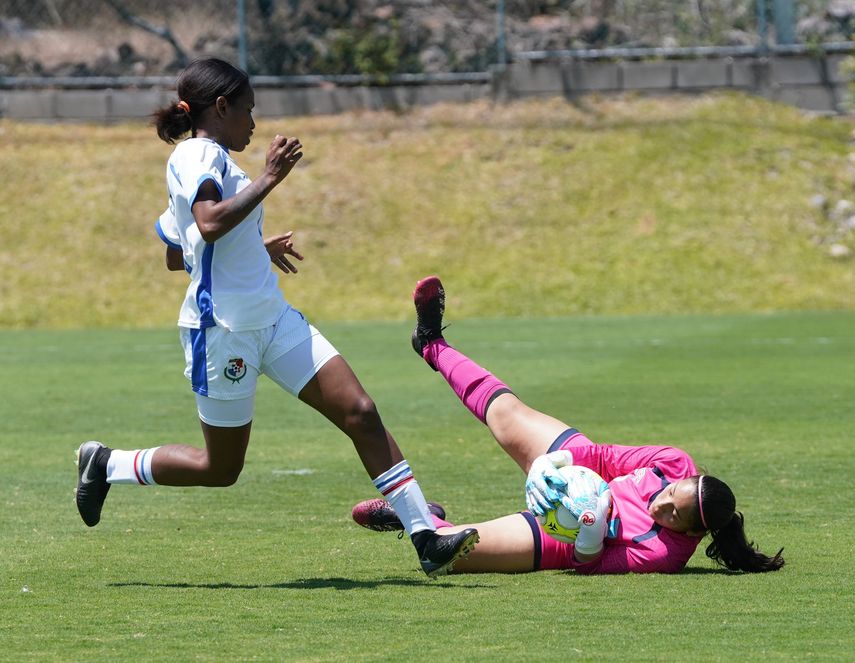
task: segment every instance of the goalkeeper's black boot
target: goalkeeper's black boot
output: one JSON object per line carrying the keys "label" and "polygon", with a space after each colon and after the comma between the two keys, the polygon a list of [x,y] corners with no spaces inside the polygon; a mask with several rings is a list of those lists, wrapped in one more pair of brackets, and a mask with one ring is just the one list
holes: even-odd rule
{"label": "goalkeeper's black boot", "polygon": [[76,461],[78,468],[78,481],[76,489],[76,502],[78,510],[85,524],[90,527],[95,526],[100,520],[102,507],[110,487],[107,481],[107,461],[111,452],[109,448],[96,441],[88,441],[80,446],[76,454]]}
{"label": "goalkeeper's black boot", "polygon": [[[417,323],[412,335],[412,344],[415,351],[420,357],[424,357],[424,348],[432,341],[443,338],[442,333],[444,329],[442,325],[445,305],[445,293],[440,279],[436,276],[430,276],[418,281],[413,296],[417,317]],[[428,361],[429,365],[436,370],[435,366]]]}
{"label": "goalkeeper's black boot", "polygon": [[457,533],[441,535],[434,531],[424,530],[413,534],[411,538],[419,555],[422,569],[429,577],[433,578],[445,575],[452,570],[453,566],[456,561],[465,557],[472,551],[479,540],[479,534],[475,528],[467,528]]}
{"label": "goalkeeper's black boot", "polygon": [[[387,500],[379,498],[358,502],[352,509],[352,518],[358,524],[374,531],[403,531],[404,527],[395,511]],[[429,512],[444,521],[446,513],[442,505],[427,501]]]}

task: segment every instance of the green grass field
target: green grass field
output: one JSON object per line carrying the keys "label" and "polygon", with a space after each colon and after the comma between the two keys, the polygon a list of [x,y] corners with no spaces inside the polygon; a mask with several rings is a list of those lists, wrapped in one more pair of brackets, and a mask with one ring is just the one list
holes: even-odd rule
{"label": "green grass field", "polygon": [[[319,417],[266,382],[261,387],[247,465],[237,485],[229,489],[112,488],[101,524],[88,531],[75,511],[73,450],[90,437],[124,448],[200,440],[192,396],[181,374],[182,360],[175,330],[2,331],[0,345],[6,359],[0,413],[4,422],[0,459],[3,515],[0,533],[0,659],[5,661],[224,660],[376,661],[665,660],[851,660],[853,563],[849,521],[855,507],[852,477],[854,313],[454,320],[447,338],[504,378],[529,403],[560,417],[602,442],[677,444],[733,487],[750,535],[770,554],[783,544],[788,565],[777,574],[746,576],[721,573],[699,551],[682,574],[669,576],[580,577],[567,573],[460,576],[431,581],[422,576],[409,543],[359,528],[348,518],[351,504],[374,493],[347,440]],[[522,476],[436,375],[412,354],[403,322],[323,324],[324,332],[348,356],[410,460],[429,498],[443,502],[457,522],[489,518],[523,508]]]}
{"label": "green grass field", "polygon": [[237,485],[228,489],[112,488],[101,525],[87,530],[75,510],[73,452],[82,441],[95,438],[124,449],[202,440],[174,323],[187,275],[166,273],[152,222],[166,203],[163,169],[170,150],[145,126],[34,125],[0,120],[6,158],[0,162],[0,217],[6,240],[0,248],[0,344],[6,364],[0,396],[0,499],[0,661],[231,660],[367,661],[676,660],[851,660],[855,649],[851,612],[855,571],[847,522],[855,510],[853,477],[855,273],[851,260],[829,257],[832,241],[855,249],[855,238],[810,201],[851,199],[855,166],[849,164],[851,120],[808,116],[794,109],[739,95],[706,95],[691,98],[543,100],[507,105],[437,106],[404,114],[366,113],[260,122],[251,147],[237,159],[254,176],[273,133],[297,134],[307,157],[265,204],[267,234],[293,229],[306,259],[298,276],[284,279],[286,294],[348,357],[406,453],[429,499],[443,502],[455,522],[483,520],[524,508],[522,475],[441,381],[409,349],[410,287],[426,273],[440,273],[449,288],[450,341],[501,376],[528,403],[565,420],[599,442],[676,444],[733,487],[751,537],[770,555],[783,545],[788,566],[775,575],[743,576],[721,572],[699,552],[677,576],[578,577],[565,572],[424,579],[409,543],[359,528],[349,520],[352,503],[376,494],[348,441],[315,413],[263,382],[246,467]]}

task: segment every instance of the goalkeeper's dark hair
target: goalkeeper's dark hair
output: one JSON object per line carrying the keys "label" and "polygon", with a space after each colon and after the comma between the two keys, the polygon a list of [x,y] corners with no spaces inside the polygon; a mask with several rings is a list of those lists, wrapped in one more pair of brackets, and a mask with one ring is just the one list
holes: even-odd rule
{"label": "goalkeeper's dark hair", "polygon": [[178,99],[169,105],[153,112],[153,123],[160,138],[170,144],[188,132],[195,137],[196,133],[196,123],[203,112],[215,103],[217,98],[223,96],[231,103],[244,92],[251,84],[247,73],[225,61],[215,58],[207,58],[194,61],[182,71],[177,80]]}
{"label": "goalkeeper's dark hair", "polygon": [[[783,547],[772,558],[760,552],[752,541],[748,540],[744,531],[744,515],[735,509],[735,496],[727,484],[713,476],[702,475],[701,490],[698,494],[698,504],[692,531],[708,531],[712,539],[705,552],[707,556],[722,566],[732,571],[751,572],[762,572],[778,570],[785,564],[782,555]],[[701,476],[691,477],[697,489]]]}

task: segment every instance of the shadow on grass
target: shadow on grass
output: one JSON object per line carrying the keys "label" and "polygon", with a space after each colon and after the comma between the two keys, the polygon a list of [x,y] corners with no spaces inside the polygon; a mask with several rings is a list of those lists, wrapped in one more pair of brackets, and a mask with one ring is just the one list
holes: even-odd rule
{"label": "shadow on grass", "polygon": [[[178,589],[247,590],[270,589],[292,589],[299,590],[322,589],[348,590],[373,589],[384,586],[401,586],[414,587],[421,586],[468,589],[477,588],[495,588],[496,585],[479,583],[471,584],[452,583],[427,579],[390,578],[363,581],[337,577],[330,578],[306,578],[287,582],[267,584],[242,584],[225,582],[209,583],[165,582],[161,583],[137,581],[108,583],[107,587],[140,587]],[[723,569],[699,567],[689,567],[682,570],[678,575],[712,575],[739,576],[744,574]],[[576,575],[573,571],[568,571],[567,575]]]}
{"label": "shadow on grass", "polygon": [[705,575],[710,574],[714,575],[737,576],[748,575],[745,573],[724,568],[694,567],[687,567],[680,571],[678,575]]}
{"label": "shadow on grass", "polygon": [[424,586],[469,589],[478,587],[485,588],[495,586],[480,584],[462,584],[423,579],[389,578],[378,580],[361,581],[350,579],[334,577],[335,578],[312,578],[300,579],[290,582],[267,584],[238,584],[225,582],[221,583],[185,583],[181,582],[165,583],[143,582],[125,582],[109,583],[108,587],[139,587],[188,589],[236,589],[245,590],[268,589],[295,589],[299,590],[316,589],[334,589],[339,590],[372,589],[383,586]]}

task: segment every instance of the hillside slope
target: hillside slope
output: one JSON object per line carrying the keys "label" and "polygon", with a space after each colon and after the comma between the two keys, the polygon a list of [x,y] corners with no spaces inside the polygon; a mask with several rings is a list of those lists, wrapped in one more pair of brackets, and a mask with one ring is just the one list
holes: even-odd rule
{"label": "hillside slope", "polygon": [[[373,113],[260,122],[250,148],[235,157],[251,176],[261,171],[268,141],[276,131],[301,137],[307,157],[265,204],[267,235],[293,228],[306,259],[298,275],[281,278],[289,300],[314,320],[405,319],[410,315],[409,293],[418,277],[437,272],[449,283],[455,317],[758,311],[855,308],[855,270],[851,261],[829,256],[829,244],[855,245],[816,203],[819,195],[832,207],[852,186],[846,158],[851,127],[845,119],[808,117],[796,110],[752,98],[716,95],[696,98],[591,100],[581,107],[556,100],[504,105],[439,106],[401,115]],[[0,249],[0,326],[12,327],[160,326],[174,324],[187,275],[167,272],[153,222],[166,203],[163,167],[171,149],[140,124],[111,127],[26,125],[2,121],[0,127],[7,154],[0,164],[0,216],[5,241]]]}

